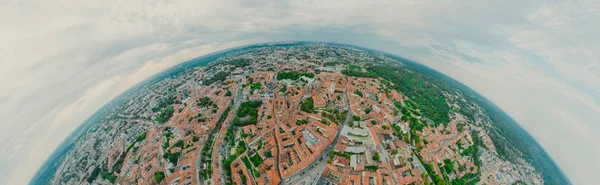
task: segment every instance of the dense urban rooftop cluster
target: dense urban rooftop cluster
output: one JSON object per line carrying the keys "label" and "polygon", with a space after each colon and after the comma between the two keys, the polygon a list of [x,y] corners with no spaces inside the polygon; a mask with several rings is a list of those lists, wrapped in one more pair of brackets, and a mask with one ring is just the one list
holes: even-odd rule
{"label": "dense urban rooftop cluster", "polygon": [[402,63],[383,55],[347,47],[321,44],[298,44],[300,45],[260,47],[231,52],[206,65],[194,67],[151,84],[126,97],[123,104],[108,112],[106,116],[79,139],[76,145],[62,160],[52,182],[58,184],[342,184],[509,184],[515,183],[542,184],[543,180],[539,172],[526,160],[508,156],[488,130],[492,124],[476,104],[468,103],[463,96],[426,81],[403,67]]}

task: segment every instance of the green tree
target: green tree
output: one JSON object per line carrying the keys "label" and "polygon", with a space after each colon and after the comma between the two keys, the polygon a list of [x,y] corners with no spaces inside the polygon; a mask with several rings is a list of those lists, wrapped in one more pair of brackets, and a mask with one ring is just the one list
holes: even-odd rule
{"label": "green tree", "polygon": [[380,157],[378,152],[375,152],[372,158],[373,160],[378,161],[380,160]]}
{"label": "green tree", "polygon": [[154,179],[157,184],[159,184],[165,177],[165,176],[164,172],[160,171],[161,172],[155,172],[154,175]]}

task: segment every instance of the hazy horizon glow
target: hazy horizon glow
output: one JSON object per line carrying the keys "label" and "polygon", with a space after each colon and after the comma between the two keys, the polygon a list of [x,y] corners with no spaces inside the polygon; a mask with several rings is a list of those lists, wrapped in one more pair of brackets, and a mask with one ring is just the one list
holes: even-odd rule
{"label": "hazy horizon glow", "polygon": [[2,66],[0,70],[0,166],[0,184],[24,184],[30,179],[53,151],[70,133],[96,110],[135,84],[163,70],[192,58],[227,48],[261,42],[306,40],[344,43],[376,49],[412,59],[439,71],[465,84],[494,102],[531,134],[547,151],[574,184],[591,184],[600,180],[594,173],[600,171],[600,72],[600,10],[600,2],[592,0],[572,1],[460,1],[395,1],[387,0],[365,1],[256,1],[235,0],[213,1],[119,1],[67,0],[58,2],[44,1],[9,1],[0,3],[0,61]]}

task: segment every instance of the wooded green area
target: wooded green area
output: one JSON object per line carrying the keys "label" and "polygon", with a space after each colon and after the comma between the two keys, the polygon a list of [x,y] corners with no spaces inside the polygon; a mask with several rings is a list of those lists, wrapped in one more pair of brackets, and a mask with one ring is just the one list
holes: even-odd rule
{"label": "wooded green area", "polygon": [[405,68],[418,75],[435,85],[441,90],[451,94],[460,93],[465,100],[456,102],[461,108],[458,112],[468,117],[473,122],[476,114],[468,107],[471,105],[477,105],[482,108],[484,115],[490,118],[493,128],[489,129],[488,134],[492,140],[500,157],[505,160],[514,161],[521,158],[531,163],[533,167],[541,173],[545,182],[553,184],[569,184],[568,180],[558,167],[548,155],[534,139],[509,116],[498,107],[481,95],[471,89],[467,86],[445,75],[418,63],[394,56],[388,55],[390,57],[402,62]]}
{"label": "wooded green area", "polygon": [[[261,100],[258,100],[254,101],[249,101],[241,103],[237,113],[237,117],[232,121],[233,125],[238,126],[244,126],[258,123],[258,108],[262,105],[262,101]],[[247,116],[249,116],[249,118],[243,118]]]}
{"label": "wooded green area", "polygon": [[422,112],[424,116],[432,120],[437,124],[446,124],[449,122],[449,118],[448,114],[450,110],[442,91],[433,84],[427,81],[421,74],[410,72],[408,70],[401,67],[388,65],[376,65],[371,67],[368,69],[375,72],[379,76],[394,83],[394,89],[402,93],[416,103],[417,108]]}
{"label": "wooded green area", "polygon": [[210,78],[204,81],[203,80],[203,84],[208,86],[216,82],[221,82],[225,80],[229,75],[229,73],[222,71],[215,73],[211,78]]}
{"label": "wooded green area", "polygon": [[376,78],[377,76],[378,75],[372,72],[373,71],[369,71],[363,72],[362,70],[359,66],[353,65],[348,65],[346,69],[341,71],[341,73],[348,76],[352,76],[370,78]]}
{"label": "wooded green area", "polygon": [[314,113],[314,99],[311,97],[308,98],[303,100],[302,100],[300,105],[300,109],[303,111],[310,113]]}
{"label": "wooded green area", "polygon": [[197,106],[202,107],[206,107],[214,105],[214,103],[208,96],[204,96],[206,97],[201,98],[196,102]]}
{"label": "wooded green area", "polygon": [[277,75],[277,80],[286,80],[284,79],[296,80],[300,78],[301,76],[305,76],[309,78],[314,78],[315,75],[312,73],[306,73],[294,71],[290,71],[292,72],[278,72]]}

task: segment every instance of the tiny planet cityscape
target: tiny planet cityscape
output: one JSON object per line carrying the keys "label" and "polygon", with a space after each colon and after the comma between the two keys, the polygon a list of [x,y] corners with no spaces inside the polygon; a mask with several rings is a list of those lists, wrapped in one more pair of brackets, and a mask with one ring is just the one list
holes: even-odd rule
{"label": "tiny planet cityscape", "polygon": [[237,47],[198,57],[163,71],[136,85],[106,105],[76,129],[58,148],[38,171],[30,184],[153,184],[211,185],[316,184],[386,185],[403,184],[571,184],[567,178],[542,147],[518,124],[493,103],[460,82],[414,61],[380,51],[351,45],[316,42],[275,42]]}

